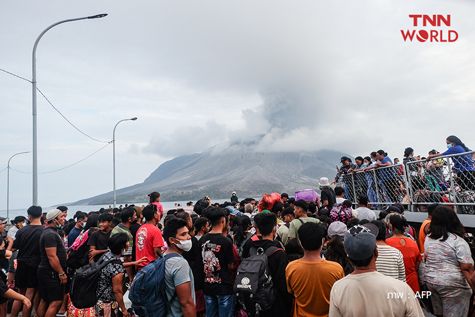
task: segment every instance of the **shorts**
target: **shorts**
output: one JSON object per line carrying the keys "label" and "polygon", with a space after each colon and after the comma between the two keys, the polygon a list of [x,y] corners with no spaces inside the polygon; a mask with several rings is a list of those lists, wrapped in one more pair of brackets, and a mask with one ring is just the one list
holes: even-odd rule
{"label": "shorts", "polygon": [[26,264],[18,261],[15,276],[15,286],[20,289],[35,288],[37,288],[38,284],[37,273],[37,269],[38,268],[29,266]]}
{"label": "shorts", "polygon": [[61,285],[58,274],[49,269],[42,268],[38,268],[37,274],[38,288],[39,293],[41,298],[48,303],[55,301],[63,301],[65,293],[65,286]]}

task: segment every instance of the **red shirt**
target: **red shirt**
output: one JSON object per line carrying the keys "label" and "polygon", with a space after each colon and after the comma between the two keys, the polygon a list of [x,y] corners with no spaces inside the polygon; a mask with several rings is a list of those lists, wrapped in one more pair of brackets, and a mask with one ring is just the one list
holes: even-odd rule
{"label": "red shirt", "polygon": [[420,288],[418,278],[418,267],[422,259],[419,249],[416,242],[412,239],[408,237],[391,237],[384,240],[387,244],[399,250],[402,254],[405,267],[406,277],[406,281],[408,285],[412,288],[414,292],[419,292]]}
{"label": "red shirt", "polygon": [[163,247],[164,243],[161,231],[157,226],[150,224],[144,224],[138,229],[136,236],[136,259],[138,260],[142,258],[142,257],[146,257],[148,260],[138,265],[138,268],[142,268],[157,258],[154,249]]}

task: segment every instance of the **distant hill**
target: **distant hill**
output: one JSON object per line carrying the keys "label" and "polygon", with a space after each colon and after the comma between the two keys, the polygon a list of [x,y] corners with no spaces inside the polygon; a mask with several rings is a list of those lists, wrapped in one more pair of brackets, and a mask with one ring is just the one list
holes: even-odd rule
{"label": "distant hill", "polygon": [[[229,198],[232,191],[237,191],[239,198],[258,196],[266,192],[287,192],[292,195],[297,190],[316,187],[320,177],[324,176],[332,178],[335,174],[335,167],[343,153],[329,150],[322,150],[314,152],[268,152],[262,153],[250,151],[210,151],[177,157],[162,164],[142,183],[117,190],[117,203],[122,203],[147,200],[146,194],[156,190],[162,194],[162,199],[167,201],[182,200],[195,200],[207,195],[215,199]],[[108,204],[112,202],[112,192],[107,193],[75,202],[76,205],[95,204]]]}

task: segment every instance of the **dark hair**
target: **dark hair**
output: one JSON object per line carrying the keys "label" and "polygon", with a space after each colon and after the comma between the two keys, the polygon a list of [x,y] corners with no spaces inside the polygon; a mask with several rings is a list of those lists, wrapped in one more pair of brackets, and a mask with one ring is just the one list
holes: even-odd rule
{"label": "dark hair", "polygon": [[40,218],[42,215],[42,208],[39,206],[32,206],[28,208],[27,213],[30,216],[35,219]]}
{"label": "dark hair", "polygon": [[369,201],[368,197],[366,195],[362,195],[358,197],[358,204],[363,205],[368,205],[368,201]]}
{"label": "dark hair", "polygon": [[466,151],[470,151],[470,149],[457,137],[453,135],[446,137],[446,140],[450,142],[451,143],[455,143],[453,144],[458,145],[460,146]]}
{"label": "dark hair", "polygon": [[107,213],[102,213],[104,214],[99,215],[98,221],[99,223],[104,222],[112,222],[113,218],[113,216],[111,214]]}
{"label": "dark hair", "polygon": [[353,269],[347,256],[343,243],[342,238],[337,235],[332,237],[327,244],[325,253],[324,254],[326,260],[332,261],[336,262],[340,264],[344,270],[345,275],[352,273]]}
{"label": "dark hair", "polygon": [[185,220],[185,222],[188,221],[189,218],[191,218],[191,215],[187,212],[181,209],[175,213],[175,217]]}
{"label": "dark hair", "polygon": [[264,236],[269,235],[277,224],[277,218],[275,214],[271,213],[259,213],[254,217],[254,221],[258,229],[260,234]]}
{"label": "dark hair", "polygon": [[378,150],[376,153],[383,156],[387,155],[385,151],[383,150]]}
{"label": "dark hair", "polygon": [[280,202],[276,202],[272,208],[271,212],[277,215],[278,214],[279,214],[283,211],[284,207],[284,205]]}
{"label": "dark hair", "polygon": [[432,219],[429,228],[429,237],[432,239],[438,239],[442,238],[441,241],[445,241],[448,237],[448,233],[452,233],[457,235],[463,238],[464,234],[464,229],[457,216],[454,211],[449,208],[445,206],[439,206],[432,212]]}
{"label": "dark hair", "polygon": [[282,218],[287,215],[291,215],[295,217],[294,210],[292,207],[288,207],[286,208],[282,211],[281,216]]}
{"label": "dark hair", "polygon": [[375,157],[377,153],[377,152],[374,151],[370,153],[371,158],[372,157]]}
{"label": "dark hair", "polygon": [[377,241],[384,241],[386,238],[386,226],[383,221],[378,220],[374,220],[370,222],[378,227],[378,234],[376,238]]}
{"label": "dark hair", "polygon": [[148,204],[150,205],[145,206],[142,211],[142,214],[146,221],[148,221],[152,220],[157,212],[156,206],[152,204]]}
{"label": "dark hair", "polygon": [[56,209],[60,210],[62,212],[66,212],[68,211],[68,207],[66,206],[58,206]]}
{"label": "dark hair", "polygon": [[110,237],[108,241],[108,246],[111,252],[116,255],[120,255],[122,250],[125,249],[126,245],[128,241],[128,237],[126,233],[120,232],[122,233],[115,234],[111,236]]}
{"label": "dark hair", "polygon": [[250,218],[244,215],[242,216],[235,216],[232,222],[234,223],[231,225],[235,244],[239,247],[241,247],[244,240],[248,237],[248,233],[246,233],[252,225]]}
{"label": "dark hair", "polygon": [[371,157],[367,156],[363,158],[365,159],[363,160],[366,160],[370,162],[371,162]]}
{"label": "dark hair", "polygon": [[427,208],[428,215],[431,216],[433,212],[439,205],[440,204],[435,203],[434,204],[430,204]]}
{"label": "dark hair", "polygon": [[81,211],[77,211],[74,216],[74,217],[77,221],[82,220],[84,220],[87,216],[87,214]]}
{"label": "dark hair", "polygon": [[176,235],[179,229],[187,226],[187,224],[185,220],[172,216],[168,221],[163,231],[163,236],[167,244],[169,244],[169,238],[172,237],[176,237]]}
{"label": "dark hair", "polygon": [[317,211],[317,206],[314,202],[310,202],[308,205],[308,212],[313,213],[311,214],[315,214]]}
{"label": "dark hair", "polygon": [[282,193],[281,196],[281,198],[285,198],[283,197],[288,198],[289,198],[289,195],[286,193]]}
{"label": "dark hair", "polygon": [[199,232],[209,221],[206,217],[199,217],[199,218],[195,220],[194,224],[195,232]]}
{"label": "dark hair", "polygon": [[335,195],[338,196],[342,195],[344,192],[344,191],[343,187],[339,186],[336,186],[334,189]]}
{"label": "dark hair", "polygon": [[352,218],[348,220],[347,224],[346,224],[348,229],[358,224],[359,224],[359,219],[357,218]]}
{"label": "dark hair", "polygon": [[298,237],[302,246],[304,250],[310,251],[314,251],[320,249],[322,245],[322,240],[325,236],[325,232],[324,228],[320,225],[312,222],[308,222],[301,225],[298,231]]}
{"label": "dark hair", "polygon": [[135,212],[135,209],[131,207],[129,207],[125,209],[120,213],[120,218],[122,223],[125,223],[129,221],[129,219],[132,219]]}
{"label": "dark hair", "polygon": [[406,220],[405,217],[399,214],[393,214],[389,216],[389,222],[393,228],[394,229],[398,231],[400,233],[404,233],[405,231],[405,229],[408,225]]}
{"label": "dark hair", "polygon": [[414,153],[414,152],[413,148],[409,147],[407,147],[404,151],[404,157],[406,157],[406,158],[410,156],[410,155]]}
{"label": "dark hair", "polygon": [[367,219],[362,219],[359,221],[359,225],[363,225],[368,223],[371,222]]}
{"label": "dark hair", "polygon": [[148,195],[149,199],[149,202],[150,204],[156,201],[156,199],[160,197],[160,193],[156,192],[153,192]]}
{"label": "dark hair", "polygon": [[219,224],[222,218],[225,218],[227,214],[226,213],[224,209],[217,207],[212,206],[214,207],[209,207],[204,210],[202,215],[209,219],[211,226],[213,227]]}
{"label": "dark hair", "polygon": [[97,227],[98,223],[98,221],[99,215],[96,213],[90,213],[86,222],[86,224],[84,228],[85,231],[91,228]]}
{"label": "dark hair", "polygon": [[301,208],[306,212],[308,211],[308,206],[307,202],[306,202],[303,200],[300,200],[296,201],[294,205]]}
{"label": "dark hair", "polygon": [[364,160],[362,156],[357,156],[355,159],[355,161],[363,161]]}

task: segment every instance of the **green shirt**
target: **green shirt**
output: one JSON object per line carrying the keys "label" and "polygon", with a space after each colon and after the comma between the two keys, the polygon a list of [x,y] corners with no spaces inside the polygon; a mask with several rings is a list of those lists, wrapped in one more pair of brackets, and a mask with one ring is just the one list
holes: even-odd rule
{"label": "green shirt", "polygon": [[312,217],[304,217],[306,218],[301,218],[295,219],[290,223],[288,237],[289,241],[291,239],[297,238],[297,234],[298,230],[302,224],[308,222],[317,223],[321,222],[317,219]]}
{"label": "green shirt", "polygon": [[123,253],[124,256],[128,256],[132,255],[132,249],[134,241],[133,240],[133,236],[130,231],[130,229],[125,226],[121,223],[116,226],[115,226],[111,232],[110,238],[111,237],[115,235],[115,234],[124,233],[128,235],[129,248],[125,251]]}

